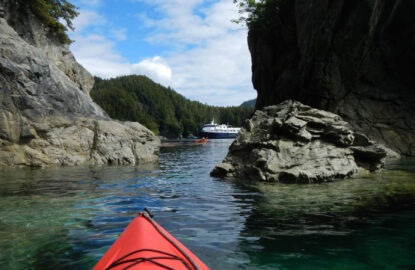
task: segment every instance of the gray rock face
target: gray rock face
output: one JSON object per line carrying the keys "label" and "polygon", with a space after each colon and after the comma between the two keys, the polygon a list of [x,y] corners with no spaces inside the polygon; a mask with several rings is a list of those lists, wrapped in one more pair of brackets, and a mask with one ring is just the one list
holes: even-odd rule
{"label": "gray rock face", "polygon": [[155,162],[157,159],[157,154],[160,142],[154,135],[154,134],[138,123],[123,123],[115,121],[77,118],[76,120],[63,118],[43,125],[44,132],[39,136],[39,129],[32,128],[32,137],[26,144],[15,143],[5,140],[0,139],[0,166],[37,166],[58,165],[69,166],[86,164],[99,165],[105,164],[114,165],[131,165]]}
{"label": "gray rock face", "polygon": [[288,99],[296,100],[316,108],[330,111],[339,115],[353,126],[356,130],[404,155],[415,156],[415,54],[413,49],[415,45],[415,20],[413,15],[415,11],[415,1],[363,0],[350,1],[342,0],[323,1],[317,0],[284,0],[271,2],[277,3],[279,7],[264,13],[266,22],[250,30],[248,40],[252,58],[253,82],[255,88],[258,92],[257,109],[276,104]]}
{"label": "gray rock face", "polygon": [[27,43],[35,47],[42,49],[48,61],[53,64],[66,74],[76,85],[81,90],[87,93],[92,89],[94,82],[93,78],[90,73],[83,68],[74,58],[67,45],[63,45],[56,37],[46,31],[42,25],[30,11],[19,3],[19,1],[11,0],[0,0],[0,8],[3,4],[3,8],[5,12],[3,17],[5,18],[7,22],[22,39]]}
{"label": "gray rock face", "polygon": [[[25,33],[20,27],[21,33],[17,33],[4,18],[0,18],[0,160],[0,166],[24,165],[29,166],[97,164],[131,164],[156,161],[159,144],[158,138],[149,130],[137,123],[123,123],[110,119],[102,109],[91,100],[89,91],[93,84],[92,76],[77,63],[68,49],[49,39],[33,16],[28,13],[25,24],[32,25]],[[16,1],[5,1],[6,18],[11,16],[8,12]],[[18,22],[24,19],[12,18]]]}
{"label": "gray rock face", "polygon": [[352,130],[347,122],[343,121],[341,117],[332,113],[312,108],[298,102],[286,101],[278,105],[269,106],[255,112],[252,118],[248,120],[235,141],[231,146],[228,154],[222,164],[217,165],[211,173],[212,176],[221,177],[227,177],[246,178],[265,181],[277,181],[293,183],[307,183],[327,181],[337,178],[344,178],[352,176],[362,168],[369,170],[375,170],[381,168],[386,157],[398,157],[399,155],[389,149],[370,140],[365,136]]}

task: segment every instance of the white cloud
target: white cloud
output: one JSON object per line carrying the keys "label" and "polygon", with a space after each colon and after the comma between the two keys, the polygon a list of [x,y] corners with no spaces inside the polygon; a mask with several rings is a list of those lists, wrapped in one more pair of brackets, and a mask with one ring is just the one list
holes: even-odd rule
{"label": "white cloud", "polygon": [[95,11],[87,10],[80,10],[78,15],[73,21],[73,25],[75,29],[75,33],[79,33],[87,27],[97,25],[103,25],[106,23],[106,19]]}
{"label": "white cloud", "polygon": [[[251,67],[248,50],[244,43],[247,40],[243,32],[237,32],[217,39],[209,41],[206,47],[194,49],[183,54],[177,54],[168,59],[171,64],[174,74],[172,86],[185,96],[194,99],[204,102],[210,95],[209,104],[226,105],[238,105],[244,101],[255,97],[256,93],[252,90],[251,79]],[[235,95],[229,95],[226,93],[235,93]]]}
{"label": "white cloud", "polygon": [[124,59],[118,54],[114,52],[114,43],[99,35],[90,35],[88,36],[75,36],[76,42],[71,45],[71,49],[77,60],[79,62],[90,72],[94,75],[104,78],[111,78],[123,75],[135,74],[140,75],[145,75],[155,81],[164,85],[171,85],[172,71],[164,59],[158,56],[140,61],[140,62],[131,64]]}
{"label": "white cloud", "polygon": [[[170,46],[171,50],[164,53],[164,58],[154,55],[145,56],[139,63],[132,63],[122,57],[115,49],[116,42],[127,38],[125,27],[108,27],[107,32],[107,37],[100,35],[93,35],[83,36],[77,33],[70,37],[76,41],[71,47],[78,61],[94,74],[106,78],[130,74],[142,74],[165,86],[170,85],[178,92],[191,99],[214,105],[238,105],[242,102],[256,97],[256,92],[252,89],[250,56],[246,39],[246,29],[242,29],[230,21],[238,16],[237,9],[231,0],[221,0],[209,5],[204,4],[204,0],[128,0],[144,2],[152,5],[159,14],[157,20],[144,13],[139,14],[141,25],[152,31],[147,36],[147,40],[154,43],[161,43]],[[82,29],[86,29],[88,20],[81,18],[78,24]],[[84,13],[84,18],[91,17],[100,14]]]}
{"label": "white cloud", "polygon": [[158,32],[148,39],[153,42],[168,42],[178,47],[182,46],[193,45],[194,49],[181,51],[171,54],[166,60],[173,70],[172,87],[178,92],[191,99],[216,105],[238,105],[245,101],[256,97],[256,92],[252,89],[251,76],[251,62],[246,37],[246,29],[242,29],[230,21],[238,16],[237,9],[231,0],[221,0],[207,8],[198,9],[201,16],[195,15],[195,7],[203,1],[197,0],[188,1],[182,0],[174,0],[168,1],[156,0],[159,9],[166,13],[167,17],[158,23]]}
{"label": "white cloud", "polygon": [[161,57],[157,56],[150,59],[145,59],[138,63],[132,64],[131,69],[131,73],[134,74],[145,75],[157,82],[166,85],[170,85],[172,78],[172,70],[164,60]]}
{"label": "white cloud", "polygon": [[136,16],[140,22],[141,23],[142,23],[144,27],[152,28],[153,27],[157,27],[158,23],[158,21],[150,18],[145,12],[141,12],[136,15]]}
{"label": "white cloud", "polygon": [[128,29],[122,28],[111,28],[110,31],[110,36],[115,39],[119,41],[122,41],[127,39],[127,34],[126,36],[127,30]]}
{"label": "white cloud", "polygon": [[[166,17],[163,19],[157,21],[159,32],[149,38],[149,41],[156,42],[169,42],[173,41],[188,44],[200,44],[208,39],[217,37],[219,35],[225,34],[232,26],[230,20],[232,19],[234,8],[231,0],[220,1],[212,7],[208,9],[205,8],[200,10],[201,15],[195,14],[195,8],[204,1],[198,0],[178,0],[164,1],[156,0],[152,3],[158,6],[159,10],[165,13]],[[213,16],[212,12],[219,12],[219,14]],[[227,23],[222,23],[227,20]],[[218,9],[222,6],[221,10]]]}
{"label": "white cloud", "polygon": [[79,62],[90,72],[94,75],[106,78],[115,77],[124,74],[130,74],[130,65],[118,54],[114,52],[114,44],[103,36],[95,35],[84,36],[80,35],[76,35],[71,37],[77,41],[71,45],[71,49],[77,60]]}

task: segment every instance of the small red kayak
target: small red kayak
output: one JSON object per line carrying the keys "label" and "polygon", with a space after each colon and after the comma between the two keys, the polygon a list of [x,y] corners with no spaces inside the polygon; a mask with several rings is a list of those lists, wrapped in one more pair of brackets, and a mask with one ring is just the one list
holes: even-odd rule
{"label": "small red kayak", "polygon": [[201,270],[209,270],[209,268],[200,261],[196,256],[152,219],[151,214],[147,211],[140,212],[138,217],[133,220],[96,265],[92,270],[114,270],[129,269],[134,270],[138,269],[142,270],[147,269]]}

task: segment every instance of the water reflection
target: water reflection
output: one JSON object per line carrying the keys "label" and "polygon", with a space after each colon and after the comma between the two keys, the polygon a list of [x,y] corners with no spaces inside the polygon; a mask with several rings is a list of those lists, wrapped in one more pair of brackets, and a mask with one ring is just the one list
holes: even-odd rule
{"label": "water reflection", "polygon": [[316,185],[292,185],[242,182],[238,181],[235,185],[248,187],[264,195],[253,202],[253,210],[246,219],[244,228],[241,232],[240,250],[249,255],[249,265],[267,267],[273,269],[413,269],[415,265],[415,182],[413,160],[407,161],[401,163],[390,165],[389,169],[377,174],[371,174],[366,177]]}
{"label": "water reflection", "polygon": [[[156,216],[157,221],[187,246],[213,269],[343,269],[345,265],[355,269],[373,268],[386,263],[391,269],[415,265],[415,214],[413,208],[415,189],[413,160],[389,165],[393,170],[363,178],[309,186],[295,185],[282,185],[222,180],[209,177],[210,170],[225,157],[230,141],[225,140],[204,144],[180,144],[161,148],[160,164],[141,167],[100,167],[0,170],[0,269],[90,269],[135,215],[145,207],[149,207]],[[388,250],[387,255],[381,255],[380,250]]]}

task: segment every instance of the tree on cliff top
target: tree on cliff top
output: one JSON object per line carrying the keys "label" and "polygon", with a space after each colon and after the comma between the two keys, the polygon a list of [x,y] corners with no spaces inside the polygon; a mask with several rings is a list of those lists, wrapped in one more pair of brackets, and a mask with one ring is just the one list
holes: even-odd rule
{"label": "tree on cliff top", "polygon": [[266,26],[270,22],[266,19],[276,14],[278,14],[280,7],[286,1],[282,0],[232,0],[238,6],[239,10],[240,17],[232,22],[239,23],[246,23],[249,29],[251,29],[260,26]]}
{"label": "tree on cliff top", "polygon": [[[69,44],[72,42],[67,35],[66,32],[68,29],[74,30],[72,20],[79,14],[76,10],[77,8],[66,0],[18,0],[23,6],[27,6],[41,21],[45,28],[49,28],[50,33],[56,34],[60,42],[67,44]],[[65,25],[60,22],[60,20],[65,21]]]}

